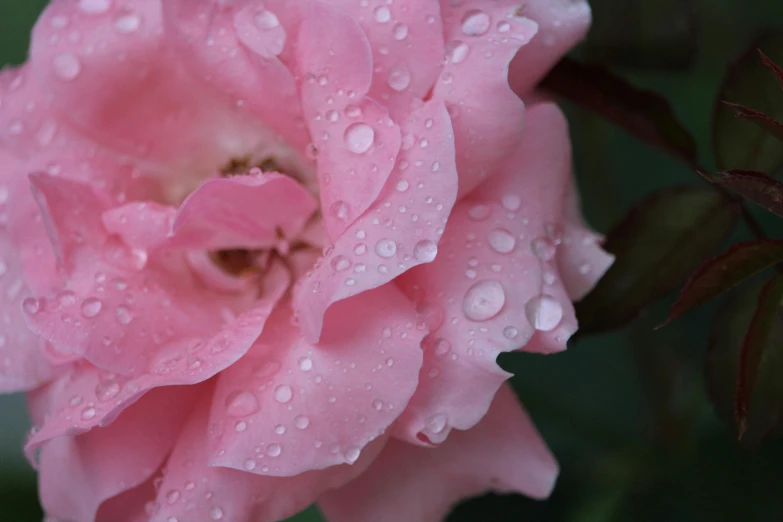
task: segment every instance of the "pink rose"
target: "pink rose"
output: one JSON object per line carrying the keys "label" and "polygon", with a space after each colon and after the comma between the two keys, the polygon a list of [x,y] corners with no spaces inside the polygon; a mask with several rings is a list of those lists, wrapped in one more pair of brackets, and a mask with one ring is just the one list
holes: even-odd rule
{"label": "pink rose", "polygon": [[[497,353],[519,349],[544,353],[560,352],[577,327],[571,300],[584,296],[612,261],[578,215],[566,121],[557,107],[531,92],[538,79],[585,33],[590,9],[580,0],[338,0],[54,0],[36,25],[28,64],[0,72],[0,164],[2,168],[2,316],[5,327],[0,342],[0,391],[28,390],[35,425],[26,449],[39,468],[42,504],[57,521],[249,522],[279,520],[317,501],[330,522],[438,521],[461,498],[494,489],[546,498],[553,486],[558,466],[505,382],[510,375],[496,366]],[[515,91],[532,103],[527,109],[509,87],[508,63],[515,57],[510,74]]]}

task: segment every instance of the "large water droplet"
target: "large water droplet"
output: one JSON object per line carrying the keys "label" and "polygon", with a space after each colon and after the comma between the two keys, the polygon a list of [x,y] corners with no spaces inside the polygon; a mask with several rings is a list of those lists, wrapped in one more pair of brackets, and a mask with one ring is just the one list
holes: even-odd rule
{"label": "large water droplet", "polygon": [[355,463],[358,459],[361,453],[361,449],[357,446],[352,446],[347,448],[344,454],[345,460],[346,458],[347,463],[351,464]]}
{"label": "large water droplet", "polygon": [[96,387],[95,391],[97,398],[101,401],[107,401],[112,399],[118,395],[120,391],[120,385],[116,381],[107,379],[100,381]]}
{"label": "large water droplet", "polygon": [[36,298],[29,297],[23,301],[22,306],[24,312],[30,315],[34,315],[40,312],[42,307],[42,301]]}
{"label": "large water droplet", "polygon": [[53,59],[53,64],[56,76],[65,81],[70,81],[77,78],[81,71],[81,63],[76,56],[70,53],[58,54]]}
{"label": "large water droplet", "polygon": [[387,23],[391,18],[391,13],[389,8],[385,6],[378,6],[374,11],[374,15],[376,22],[383,23]]}
{"label": "large water droplet", "polygon": [[[446,50],[448,59],[451,63],[458,64],[464,61],[468,56],[470,52],[470,47],[462,41],[452,41],[447,44]],[[446,80],[445,75],[443,80]]]}
{"label": "large water droplet", "polygon": [[293,391],[291,387],[287,385],[280,385],[274,390],[274,395],[276,400],[281,403],[287,403],[291,400],[293,395]]}
{"label": "large water droplet", "polygon": [[563,310],[561,305],[554,297],[544,294],[531,298],[525,305],[525,311],[528,321],[536,330],[545,331],[551,331],[559,324],[563,316]]}
{"label": "large water droplet", "polygon": [[411,75],[407,65],[403,62],[398,62],[390,68],[387,78],[387,83],[390,88],[398,92],[404,91],[411,84]]}
{"label": "large water droplet", "polygon": [[383,258],[390,258],[395,255],[397,248],[396,244],[394,241],[387,239],[381,239],[376,243],[375,248],[375,253],[379,256]]}
{"label": "large water droplet", "polygon": [[479,10],[470,10],[462,17],[461,24],[462,31],[465,35],[472,36],[479,36],[484,34],[489,30],[491,23],[491,18],[486,12]]}
{"label": "large water droplet", "polygon": [[303,415],[299,415],[294,418],[294,426],[299,429],[303,430],[307,428],[309,426],[310,422],[308,417]]}
{"label": "large water droplet", "polygon": [[254,17],[254,22],[257,27],[262,30],[270,30],[275,28],[279,26],[280,24],[278,17],[273,13],[266,10],[262,10],[257,13]]}
{"label": "large water droplet", "polygon": [[331,260],[330,265],[334,271],[339,272],[346,270],[350,268],[352,264],[350,260],[345,257],[341,255],[337,255]]}
{"label": "large water droplet", "polygon": [[307,357],[304,357],[299,360],[299,369],[306,372],[312,370],[313,366],[313,362],[311,358]]}
{"label": "large water droplet", "polygon": [[227,415],[234,417],[242,417],[250,415],[258,411],[259,407],[258,401],[255,395],[248,391],[237,391],[228,395],[226,401]]}
{"label": "large water droplet", "polygon": [[344,139],[347,146],[350,151],[357,154],[362,154],[367,152],[373,144],[375,137],[375,130],[369,125],[365,123],[355,123],[346,128]]}
{"label": "large water droplet", "polygon": [[97,412],[95,408],[93,407],[87,407],[82,410],[81,417],[82,420],[90,420],[94,418],[96,416]]}
{"label": "large water droplet", "polygon": [[512,252],[516,245],[516,240],[512,234],[508,230],[502,229],[495,229],[488,234],[488,242],[491,248],[497,252],[503,254],[507,254]]}
{"label": "large water droplet", "polygon": [[276,457],[280,455],[282,451],[282,447],[278,444],[275,443],[268,445],[266,454],[272,457]]}
{"label": "large water droplet", "polygon": [[429,240],[423,240],[416,243],[413,250],[414,259],[422,263],[427,263],[431,262],[436,258],[438,251],[437,244]]}
{"label": "large water droplet", "polygon": [[397,40],[402,40],[406,38],[408,34],[408,26],[402,23],[399,23],[394,26],[393,31],[393,37]]}
{"label": "large water droplet", "polygon": [[121,12],[114,20],[114,27],[117,32],[124,34],[128,34],[133,33],[138,30],[141,25],[141,18],[138,14],[127,12]]}
{"label": "large water droplet", "polygon": [[94,318],[101,312],[103,305],[102,301],[96,298],[91,297],[84,300],[81,306],[81,311],[82,315],[86,318]]}
{"label": "large water droplet", "polygon": [[500,282],[496,280],[485,280],[476,283],[467,290],[463,302],[463,313],[469,319],[476,321],[485,321],[497,315],[502,309],[505,303],[505,293],[504,288]]}
{"label": "large water droplet", "polygon": [[111,0],[79,0],[79,7],[83,12],[91,14],[99,14],[104,13],[110,9],[111,5]]}
{"label": "large water droplet", "polygon": [[223,509],[219,507],[215,507],[211,508],[209,513],[211,520],[217,521],[222,519],[224,515]]}

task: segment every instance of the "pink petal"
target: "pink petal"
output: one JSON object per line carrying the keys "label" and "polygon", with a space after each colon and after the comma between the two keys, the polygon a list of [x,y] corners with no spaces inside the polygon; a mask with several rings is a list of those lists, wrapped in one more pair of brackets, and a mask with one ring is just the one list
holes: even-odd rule
{"label": "pink petal", "polygon": [[265,248],[276,245],[284,238],[292,239],[300,232],[316,208],[316,203],[307,191],[295,181],[288,177],[277,173],[255,176],[238,176],[208,181],[202,185],[185,200],[179,210],[174,221],[172,242],[174,246],[212,250],[238,248]]}
{"label": "pink petal", "polygon": [[[269,127],[265,141],[273,143],[275,160],[283,164],[290,162],[299,167],[292,170],[304,171],[301,156],[310,140],[304,124],[297,85],[291,72],[275,55],[280,46],[277,40],[282,39],[283,49],[290,47],[293,18],[298,22],[297,6],[268,1],[264,3],[246,1],[217,4],[214,0],[171,0],[163,3],[165,33],[169,42],[177,48],[180,58],[193,76],[197,78],[210,77],[210,87],[226,98],[231,99],[240,115],[249,116]],[[281,150],[287,158],[280,158]],[[282,143],[290,144],[291,149]]]}
{"label": "pink petal", "polygon": [[101,503],[110,498],[143,483],[157,471],[170,451],[197,397],[197,390],[193,387],[169,387],[151,393],[128,409],[112,424],[78,436],[62,436],[51,441],[42,449],[40,469],[40,490],[43,507],[50,516],[79,521],[93,521]]}
{"label": "pink petal", "polygon": [[122,206],[113,208],[103,213],[102,222],[107,232],[120,236],[124,243],[134,249],[145,250],[150,250],[162,244],[168,239],[176,213],[176,209],[170,206],[160,204],[153,202],[133,202]]}
{"label": "pink petal", "polygon": [[149,509],[150,501],[155,498],[156,494],[155,487],[155,481],[160,480],[160,476],[153,476],[145,482],[138,486],[109,499],[102,503],[95,518],[95,522],[116,522],[119,520],[123,522],[149,522],[149,515],[147,511]]}
{"label": "pink petal", "polygon": [[174,520],[219,520],[223,522],[273,522],[291,516],[314,502],[316,498],[326,491],[343,485],[364,471],[382,446],[381,441],[374,443],[356,464],[335,466],[325,470],[307,472],[288,478],[260,476],[252,473],[208,465],[207,439],[209,420],[209,401],[204,401],[194,412],[180,436],[173,453],[166,464],[167,470],[158,494],[157,509],[149,522],[170,522]]}
{"label": "pink petal", "polygon": [[522,14],[538,24],[539,29],[537,34],[530,43],[521,49],[512,62],[509,71],[509,82],[515,92],[524,97],[549,71],[552,67],[586,35],[591,21],[591,12],[587,0],[527,0]]}
{"label": "pink petal", "polygon": [[[66,434],[80,433],[112,420],[147,391],[160,386],[193,385],[211,378],[242,358],[261,333],[267,318],[289,285],[287,276],[270,274],[263,298],[251,309],[223,326],[216,326],[213,331],[199,335],[193,332],[198,327],[203,328],[204,318],[192,322],[188,329],[178,332],[179,337],[161,348],[137,355],[151,358],[149,365],[139,366],[137,376],[111,375],[87,363],[75,366],[71,372],[38,392],[35,400],[47,403],[48,418],[27,443],[27,452],[31,451],[46,440]],[[138,347],[138,331],[131,329],[124,339],[131,338],[126,349]],[[145,316],[136,317],[140,323],[149,323],[158,308],[148,308]],[[104,351],[120,356],[104,346]]]}
{"label": "pink petal", "polygon": [[237,112],[232,101],[206,84],[203,74],[194,75],[187,69],[179,51],[173,46],[163,28],[161,0],[134,0],[115,4],[102,11],[78,9],[73,1],[51,2],[39,19],[33,33],[29,62],[36,85],[53,104],[58,121],[66,121],[96,143],[118,152],[156,164],[162,175],[180,174],[184,170],[203,177],[212,173],[232,157],[242,157],[259,146],[262,127],[259,122]]}
{"label": "pink petal", "polygon": [[536,23],[517,15],[521,3],[517,0],[505,0],[489,3],[482,0],[471,0],[457,3],[441,0],[445,28],[447,63],[435,88],[433,98],[445,101],[452,117],[457,146],[457,163],[460,179],[459,194],[465,195],[495,172],[515,150],[522,134],[524,105],[508,85],[508,65],[519,49],[527,44],[536,33]]}
{"label": "pink petal", "polygon": [[442,69],[442,60],[444,51],[443,30],[439,3],[435,0],[399,0],[392,3],[381,0],[358,2],[351,0],[331,0],[330,4],[353,16],[362,28],[372,48],[373,68],[373,77],[370,95],[373,99],[380,100],[389,110],[394,121],[404,121],[413,108],[413,100],[423,100],[429,93]]}
{"label": "pink petal", "polygon": [[546,498],[553,488],[558,472],[557,463],[544,444],[532,423],[508,387],[504,387],[498,393],[488,413],[481,423],[469,431],[456,433],[437,449],[416,447],[397,441],[391,441],[367,471],[360,478],[338,490],[327,494],[319,500],[319,507],[330,522],[433,522],[445,519],[452,507],[461,500],[490,491],[522,493],[535,498]]}
{"label": "pink petal", "polygon": [[563,238],[563,243],[558,251],[557,260],[560,275],[571,299],[577,301],[584,297],[593,288],[614,262],[615,257],[601,248],[603,237],[593,231],[587,226],[582,218],[576,184],[572,183],[566,209]]}
{"label": "pink petal", "polygon": [[571,304],[557,276],[555,256],[570,170],[570,152],[567,123],[557,107],[549,103],[529,108],[527,130],[520,146],[503,169],[454,208],[436,261],[405,273],[399,283],[417,303],[430,336],[424,341],[425,359],[419,386],[394,433],[414,443],[438,443],[443,441],[451,428],[468,429],[475,425],[487,410],[496,391],[510,375],[495,364],[498,353],[522,348],[540,330],[530,350],[549,353],[565,349],[565,343],[576,328]]}
{"label": "pink petal", "polygon": [[437,246],[456,198],[457,182],[453,136],[450,120],[442,103],[430,102],[414,112],[404,126],[404,146],[395,169],[378,201],[336,241],[333,248],[295,290],[294,307],[303,331],[310,340],[317,340],[322,327],[324,313],[333,303],[384,284],[414,266],[432,261],[437,253]]}
{"label": "pink petal", "polygon": [[372,50],[366,36],[357,22],[345,14],[322,3],[313,3],[309,9],[300,29],[296,55],[299,74],[303,77],[302,104],[307,123],[318,155],[317,167],[325,225],[330,236],[334,241],[375,202],[391,173],[400,148],[400,129],[389,117],[387,110],[366,96],[370,89],[373,72]]}
{"label": "pink petal", "polygon": [[267,475],[290,476],[343,463],[354,463],[365,446],[386,430],[402,411],[415,390],[421,362],[420,342],[425,332],[414,329],[415,313],[411,304],[395,286],[388,285],[341,302],[331,311],[320,344],[313,345],[304,340],[286,312],[281,310],[274,315],[264,333],[244,359],[221,374],[210,419],[213,426],[210,444],[211,464]]}

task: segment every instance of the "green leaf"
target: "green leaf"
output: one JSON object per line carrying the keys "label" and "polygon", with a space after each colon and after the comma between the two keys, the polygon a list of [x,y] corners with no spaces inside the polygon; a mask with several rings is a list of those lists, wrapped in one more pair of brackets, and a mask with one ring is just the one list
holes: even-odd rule
{"label": "green leaf", "polygon": [[719,247],[732,230],[737,221],[738,205],[719,193],[706,187],[682,187],[662,191],[650,196],[627,215],[623,222],[608,234],[604,248],[617,256],[617,260],[591,293],[576,306],[581,332],[586,333],[606,330],[620,326],[632,320],[641,310],[679,287],[685,278]]}
{"label": "green leaf", "polygon": [[707,361],[707,382],[710,397],[717,411],[726,421],[737,429],[744,443],[755,446],[780,430],[783,415],[783,311],[780,307],[783,296],[783,276],[777,275],[763,286],[756,284],[735,293],[732,299],[726,301],[717,315],[710,338]]}
{"label": "green leaf", "polygon": [[657,0],[653,2],[646,0],[591,0],[590,5],[593,12],[593,23],[589,37],[585,43],[583,50],[587,60],[613,66],[627,67],[635,69],[682,69],[692,66],[697,53],[697,37],[694,0]]}
{"label": "green leaf", "polygon": [[783,275],[777,274],[762,289],[759,296],[756,309],[747,332],[743,340],[740,352],[738,377],[735,404],[736,415],[739,426],[739,433],[740,439],[747,429],[750,404],[763,356],[769,342],[776,318],[783,302]]}
{"label": "green leaf", "polygon": [[658,94],[636,88],[604,67],[587,65],[565,57],[543,81],[542,86],[548,90],[594,112],[624,129],[641,140],[664,150],[692,164],[696,162],[697,148],[694,139],[675,116],[667,100]]}
{"label": "green leaf", "polygon": [[783,262],[783,241],[762,240],[744,242],[733,245],[725,252],[705,262],[690,277],[677,301],[671,306],[668,318],[659,328],[664,326],[688,312],[710,301],[750,277],[771,266]]}
{"label": "green leaf", "polygon": [[771,212],[783,218],[783,184],[762,172],[743,170],[729,170],[710,175],[699,173],[711,183],[725,187]]}
{"label": "green leaf", "polygon": [[[783,61],[783,32],[778,31],[765,34],[755,40],[746,52],[729,68],[718,96],[713,125],[713,139],[718,169],[746,169],[777,173],[783,169],[783,149],[776,137],[747,119],[737,118],[735,109],[720,102],[726,101],[752,108],[755,112],[764,114],[769,119],[783,121],[783,93],[771,68],[772,60]],[[759,49],[770,56],[759,55]]]}
{"label": "green leaf", "polygon": [[726,105],[735,109],[735,115],[737,118],[746,119],[753,122],[770,134],[782,142],[783,142],[783,123],[773,119],[762,113],[741,105],[728,102],[722,102]]}

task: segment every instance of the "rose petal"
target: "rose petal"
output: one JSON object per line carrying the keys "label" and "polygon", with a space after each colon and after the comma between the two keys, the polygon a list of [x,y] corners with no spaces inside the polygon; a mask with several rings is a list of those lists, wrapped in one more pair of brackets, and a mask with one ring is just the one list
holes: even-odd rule
{"label": "rose petal", "polygon": [[284,238],[294,238],[303,228],[308,219],[316,209],[316,203],[307,191],[295,181],[288,177],[277,173],[271,173],[258,176],[238,176],[207,181],[184,201],[177,214],[173,224],[172,246],[210,250],[238,248],[252,249],[274,247]]}
{"label": "rose petal", "polygon": [[220,520],[224,522],[273,522],[289,517],[308,506],[323,492],[340,486],[353,479],[365,470],[382,446],[382,440],[376,441],[355,465],[334,466],[324,470],[304,473],[288,478],[260,476],[252,473],[208,465],[207,438],[209,418],[209,401],[203,401],[193,414],[182,432],[174,450],[166,465],[167,470],[158,494],[158,509],[153,515],[150,522],[169,522],[173,519],[180,520]]}
{"label": "rose petal", "polygon": [[149,522],[149,515],[147,511],[150,501],[155,498],[156,494],[155,487],[155,481],[160,480],[159,476],[153,476],[145,482],[138,486],[122,493],[105,501],[100,507],[96,516],[95,522],[116,522],[121,519],[124,522]]}
{"label": "rose petal", "polygon": [[366,36],[356,21],[345,14],[322,3],[313,3],[302,23],[298,38],[296,55],[299,73],[303,78],[301,89],[303,111],[318,155],[317,166],[324,222],[330,237],[335,240],[370,207],[379,195],[391,173],[400,147],[400,128],[390,119],[387,109],[366,97],[371,85],[373,70],[372,52]]}
{"label": "rose petal", "polygon": [[522,14],[538,24],[538,32],[531,42],[520,50],[514,58],[509,69],[508,80],[515,92],[524,97],[574,45],[584,38],[591,23],[591,11],[587,0],[527,0]]}
{"label": "rose petal", "polygon": [[309,340],[317,340],[322,327],[324,313],[333,303],[387,283],[413,266],[432,261],[437,253],[438,243],[456,198],[457,178],[452,130],[450,120],[442,103],[430,102],[414,112],[404,126],[405,144],[395,169],[378,201],[337,240],[333,248],[295,290],[294,307],[302,329]]}
{"label": "rose petal", "polygon": [[425,360],[419,387],[394,433],[413,443],[436,444],[443,441],[452,427],[465,430],[474,426],[486,412],[495,392],[510,375],[495,364],[498,353],[525,347],[538,329],[541,333],[530,346],[531,351],[561,351],[576,326],[571,304],[557,276],[555,256],[570,170],[570,151],[566,119],[555,105],[543,103],[528,110],[528,129],[518,149],[501,170],[455,207],[439,249],[440,253],[433,263],[415,268],[400,278],[400,285],[418,304],[423,323],[431,333],[424,344]]}
{"label": "rose petal", "polygon": [[143,483],[156,472],[173,446],[197,395],[195,387],[170,387],[152,392],[126,410],[118,420],[110,425],[78,436],[64,436],[51,441],[42,449],[40,471],[40,490],[43,507],[50,516],[71,520],[93,520],[102,502]]}
{"label": "rose petal", "polygon": [[165,242],[169,236],[176,213],[176,208],[152,202],[134,202],[107,210],[102,216],[102,222],[107,232],[120,236],[124,243],[134,249],[145,250],[151,250]]}
{"label": "rose petal", "polygon": [[211,463],[240,470],[253,466],[252,472],[266,475],[291,476],[312,470],[356,461],[364,447],[387,429],[404,408],[416,387],[421,361],[420,341],[425,333],[414,328],[415,313],[411,304],[392,284],[341,302],[331,311],[320,344],[313,345],[303,339],[285,311],[276,312],[262,336],[245,358],[220,375],[211,417]]}
{"label": "rose petal", "polygon": [[527,44],[536,33],[536,23],[517,14],[521,3],[517,0],[505,0],[489,3],[482,0],[471,0],[457,3],[441,0],[446,40],[447,63],[435,87],[433,97],[445,101],[452,117],[455,132],[460,196],[465,195],[499,169],[516,148],[522,135],[524,105],[508,85],[508,65],[519,49]]}
{"label": "rose petal", "polygon": [[468,431],[456,433],[437,449],[416,447],[397,441],[391,441],[364,475],[337,491],[326,494],[318,503],[329,522],[396,522],[402,520],[409,522],[430,522],[444,519],[455,504],[462,499],[489,491],[522,493],[535,498],[545,498],[550,494],[558,473],[557,463],[510,389],[506,386],[499,391],[488,413],[476,427]]}

